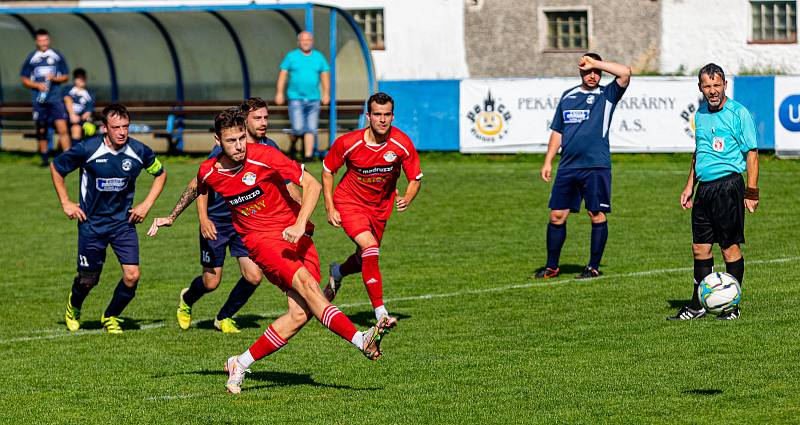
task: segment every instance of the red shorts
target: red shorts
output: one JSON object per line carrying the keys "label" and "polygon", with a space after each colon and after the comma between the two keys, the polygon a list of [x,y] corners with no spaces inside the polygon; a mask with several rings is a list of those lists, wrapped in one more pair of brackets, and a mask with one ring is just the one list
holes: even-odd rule
{"label": "red shorts", "polygon": [[387,220],[382,220],[375,215],[361,209],[350,209],[346,207],[341,207],[337,206],[337,211],[339,211],[341,219],[341,224],[345,232],[350,238],[354,240],[356,236],[366,231],[371,232],[380,244],[386,226]]}
{"label": "red shorts", "polygon": [[319,283],[321,278],[319,257],[311,237],[303,236],[296,244],[290,243],[279,237],[273,237],[256,234],[243,239],[249,252],[249,256],[261,269],[270,282],[285,291],[291,288],[294,275],[300,268],[305,267]]}

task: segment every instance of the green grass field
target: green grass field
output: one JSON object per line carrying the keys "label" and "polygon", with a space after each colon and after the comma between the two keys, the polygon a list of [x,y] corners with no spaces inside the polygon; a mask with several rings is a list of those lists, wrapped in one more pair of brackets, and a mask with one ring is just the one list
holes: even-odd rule
{"label": "green grass field", "polygon": [[[98,321],[121,274],[111,251],[101,282],[83,305],[84,330],[70,335],[63,324],[64,305],[75,269],[76,227],[61,212],[47,172],[35,166],[35,158],[0,155],[0,204],[2,208],[0,351],[5,376],[0,391],[0,423],[114,424],[121,423],[277,423],[347,424],[696,423],[769,424],[800,422],[800,348],[796,323],[800,246],[797,217],[799,162],[761,158],[761,209],[747,218],[746,270],[742,320],[729,323],[706,319],[685,324],[664,321],[688,298],[691,285],[690,214],[677,205],[691,157],[686,155],[614,156],[614,211],[610,216],[610,234],[600,279],[579,282],[570,278],[587,262],[590,225],[585,213],[571,217],[562,263],[570,275],[553,281],[533,282],[529,274],[544,263],[549,187],[537,177],[542,156],[473,157],[439,154],[423,155],[423,191],[408,212],[392,216],[383,244],[381,261],[387,307],[402,320],[383,344],[384,357],[374,363],[314,321],[280,351],[254,365],[238,397],[225,393],[224,359],[247,348],[286,307],[281,291],[265,282],[238,316],[244,332],[227,336],[212,330],[211,321],[238,277],[232,260],[219,290],[195,304],[193,328],[180,332],[174,319],[177,295],[199,271],[196,215],[193,207],[154,240],[145,237],[146,226],[140,226],[142,277],[136,298],[124,313],[126,333],[118,337],[101,333]],[[146,221],[169,212],[200,159],[162,158],[169,173],[167,188]],[[321,203],[314,216],[318,229],[315,239],[323,264],[343,260],[353,247],[343,232],[327,225]],[[375,321],[360,276],[348,279],[336,302],[363,329]],[[139,200],[144,196],[152,178],[146,175],[139,180]],[[715,251],[719,271],[724,268],[719,251]],[[318,176],[321,167],[317,163],[309,168]],[[67,183],[76,189],[75,175]]]}

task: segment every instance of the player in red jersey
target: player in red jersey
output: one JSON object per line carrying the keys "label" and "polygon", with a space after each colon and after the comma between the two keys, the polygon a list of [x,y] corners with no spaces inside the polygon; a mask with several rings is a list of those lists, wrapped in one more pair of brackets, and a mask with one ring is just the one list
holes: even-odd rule
{"label": "player in red jersey", "polygon": [[[314,227],[309,220],[318,200],[321,184],[298,164],[273,147],[246,143],[244,117],[239,108],[231,108],[220,113],[215,120],[215,141],[222,149],[223,153],[201,163],[197,177],[198,185],[194,188],[187,188],[170,216],[155,219],[147,235],[154,236],[160,226],[170,226],[178,216],[198,194],[213,190],[224,198],[231,209],[233,224],[248,250],[250,258],[260,267],[267,278],[286,293],[288,301],[288,312],[274,321],[254,344],[241,355],[230,357],[224,365],[229,377],[225,387],[232,393],[240,393],[245,371],[252,363],[278,350],[313,317],[317,318],[322,324],[357,347],[371,360],[379,358],[381,339],[388,327],[387,320],[379,321],[377,325],[364,332],[358,332],[352,322],[325,298],[319,286],[320,273],[318,255],[310,236]],[[293,201],[286,187],[285,178],[303,189],[302,204]]]}
{"label": "player in red jersey", "polygon": [[[384,305],[381,273],[379,267],[379,248],[386,224],[392,212],[392,203],[396,204],[398,212],[406,211],[420,189],[422,174],[418,155],[413,144],[408,136],[392,125],[394,101],[388,94],[378,92],[368,99],[368,111],[369,127],[340,136],[332,146],[324,160],[322,178],[324,198],[329,223],[335,227],[342,227],[346,234],[356,243],[356,251],[341,264],[331,263],[329,281],[325,288],[325,295],[330,301],[334,298],[343,277],[360,272],[378,320],[386,316],[390,328],[397,324],[397,319],[390,316]],[[409,182],[404,195],[399,197],[396,187],[402,169]],[[345,164],[346,172],[334,190],[334,173]]]}

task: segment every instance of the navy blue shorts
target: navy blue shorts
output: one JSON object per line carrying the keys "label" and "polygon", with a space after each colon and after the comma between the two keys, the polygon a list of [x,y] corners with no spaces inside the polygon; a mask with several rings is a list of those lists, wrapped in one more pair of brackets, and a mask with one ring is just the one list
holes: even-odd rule
{"label": "navy blue shorts", "polygon": [[110,244],[120,264],[127,265],[139,265],[139,248],[138,237],[134,226],[125,226],[117,231],[102,235],[83,233],[79,231],[78,240],[78,257],[77,259],[78,271],[101,271],[106,257],[106,248]]}
{"label": "navy blue shorts", "polygon": [[33,119],[38,126],[49,127],[53,125],[56,120],[68,120],[68,115],[65,106],[62,101],[55,103],[33,103]]}
{"label": "navy blue shorts", "polygon": [[591,168],[587,169],[558,169],[550,197],[549,206],[550,210],[564,210],[568,209],[572,212],[579,212],[581,199],[584,200],[586,210],[594,212],[611,212],[611,170],[607,168]]}
{"label": "navy blue shorts", "polygon": [[209,240],[200,235],[200,262],[203,267],[210,268],[223,267],[226,255],[226,247],[230,250],[231,257],[248,257],[249,253],[240,237],[236,231],[232,223],[214,221],[217,233],[217,240]]}

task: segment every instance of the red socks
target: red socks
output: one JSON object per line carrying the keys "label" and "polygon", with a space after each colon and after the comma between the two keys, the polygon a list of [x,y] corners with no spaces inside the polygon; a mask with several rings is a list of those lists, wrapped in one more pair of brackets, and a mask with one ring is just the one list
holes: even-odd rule
{"label": "red socks", "polygon": [[323,311],[321,323],[326,327],[349,342],[351,342],[357,331],[355,327],[348,317],[344,314],[334,305],[328,305]]}
{"label": "red socks", "polygon": [[383,305],[382,292],[382,279],[379,267],[379,247],[375,245],[364,249],[361,255],[362,265],[362,277],[368,294],[374,309]]}
{"label": "red socks", "polygon": [[271,354],[279,349],[287,343],[287,341],[278,335],[273,328],[271,324],[264,333],[249,349],[250,352],[254,360],[258,360]]}

